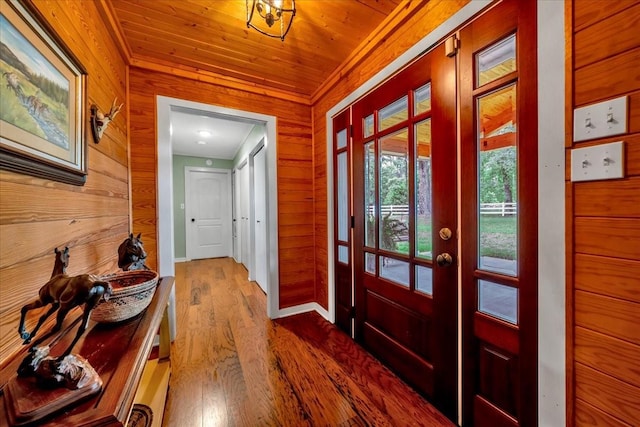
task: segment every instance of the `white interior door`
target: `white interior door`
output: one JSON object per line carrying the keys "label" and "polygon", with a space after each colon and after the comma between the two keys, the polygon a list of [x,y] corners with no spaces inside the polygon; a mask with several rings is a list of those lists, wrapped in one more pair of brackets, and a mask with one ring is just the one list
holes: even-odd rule
{"label": "white interior door", "polygon": [[254,205],[255,227],[255,279],[258,284],[265,293],[268,292],[266,288],[268,271],[267,267],[266,214],[266,165],[265,150],[262,146],[258,152],[254,154],[253,161],[254,173],[253,177],[254,189]]}
{"label": "white interior door", "polygon": [[231,183],[230,171],[226,170],[186,167],[185,172],[186,234],[187,259],[196,259],[220,257],[226,257],[232,254],[231,246],[232,242],[231,237],[232,232]]}
{"label": "white interior door", "polygon": [[240,256],[242,264],[249,270],[250,268],[250,257],[251,253],[250,246],[250,229],[249,225],[250,205],[249,167],[247,162],[239,169],[240,177],[240,187],[239,191],[240,195]]}
{"label": "white interior door", "polygon": [[240,262],[241,258],[240,219],[240,190],[239,173],[236,169],[232,175],[233,197],[232,227],[233,241],[233,256],[236,262]]}

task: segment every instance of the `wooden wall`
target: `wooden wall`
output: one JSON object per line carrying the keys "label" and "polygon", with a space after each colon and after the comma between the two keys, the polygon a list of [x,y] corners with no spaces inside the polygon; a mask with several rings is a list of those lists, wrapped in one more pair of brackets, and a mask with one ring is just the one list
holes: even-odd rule
{"label": "wooden wall", "polygon": [[312,152],[311,141],[311,108],[307,105],[271,96],[268,90],[263,93],[250,92],[225,86],[211,81],[199,81],[197,75],[193,75],[193,79],[147,69],[132,67],[130,71],[131,141],[132,218],[134,233],[142,233],[149,258],[149,265],[153,268],[157,264],[156,148],[156,95],[160,95],[258,113],[277,116],[278,237],[279,241],[280,301],[281,308],[315,301],[314,274],[314,229]]}
{"label": "wooden wall", "polygon": [[[85,186],[75,186],[0,170],[0,364],[4,364],[11,355],[21,348],[17,330],[21,306],[35,298],[40,287],[49,279],[54,262],[54,248],[68,246],[70,250],[69,274],[116,272],[117,268],[117,247],[129,232],[129,214],[127,113],[125,104],[122,112],[112,122],[98,145],[93,143],[88,125],[85,135],[88,146],[88,177]],[[88,72],[86,112],[88,121],[90,104],[94,103],[107,110],[115,97],[122,101],[126,100],[126,66],[104,24],[96,1],[35,0],[35,5]],[[32,328],[42,311],[35,310],[30,313],[28,326]],[[69,322],[76,315],[69,315]]]}
{"label": "wooden wall", "polygon": [[[568,27],[567,37],[572,59],[568,64],[567,125],[567,249],[568,377],[568,425],[597,425],[618,426],[637,425],[640,420],[640,246],[640,37],[637,29],[640,24],[640,2],[633,0],[606,2],[595,0],[575,0],[567,7]],[[571,136],[573,108],[628,94],[629,106],[629,131],[626,135],[573,144]],[[621,140],[625,142],[625,179],[570,183],[570,149]]]}
{"label": "wooden wall", "polygon": [[314,197],[316,254],[315,275],[317,302],[327,309],[328,306],[328,274],[333,274],[328,272],[327,223],[327,160],[326,113],[339,102],[445,21],[466,4],[469,0],[432,0],[411,2],[404,7],[398,9],[375,31],[327,81],[313,96],[313,121]]}

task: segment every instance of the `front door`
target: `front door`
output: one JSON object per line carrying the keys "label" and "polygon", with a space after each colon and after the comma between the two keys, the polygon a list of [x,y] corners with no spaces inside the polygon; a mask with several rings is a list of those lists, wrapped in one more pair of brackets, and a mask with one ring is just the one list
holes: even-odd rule
{"label": "front door", "polygon": [[[336,323],[347,332],[354,312],[355,339],[420,392],[450,419],[469,427],[520,427],[537,425],[537,218],[536,1],[504,0],[494,2],[457,32],[458,40],[434,48],[333,118],[335,249]],[[348,233],[349,215],[353,215],[353,232]],[[351,282],[356,290],[351,300]]]}
{"label": "front door", "polygon": [[188,259],[196,259],[231,256],[231,246],[232,242],[231,235],[232,226],[231,215],[231,190],[230,171],[201,168],[186,168],[185,173],[186,190],[185,194],[186,214],[186,254]]}
{"label": "front door", "polygon": [[355,104],[352,111],[353,129],[353,153],[354,265],[356,289],[355,328],[356,340],[428,398],[447,416],[454,421],[457,417],[458,273],[457,207],[456,70],[456,59],[446,55],[443,43]]}

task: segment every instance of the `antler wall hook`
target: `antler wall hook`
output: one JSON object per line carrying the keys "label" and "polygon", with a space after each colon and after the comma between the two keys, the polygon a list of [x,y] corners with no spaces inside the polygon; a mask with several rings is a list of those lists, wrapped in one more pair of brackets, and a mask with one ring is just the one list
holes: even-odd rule
{"label": "antler wall hook", "polygon": [[94,103],[91,107],[91,125],[94,142],[98,144],[108,124],[113,120],[120,110],[124,104],[117,105],[117,98],[115,98],[109,111],[107,114],[102,113]]}

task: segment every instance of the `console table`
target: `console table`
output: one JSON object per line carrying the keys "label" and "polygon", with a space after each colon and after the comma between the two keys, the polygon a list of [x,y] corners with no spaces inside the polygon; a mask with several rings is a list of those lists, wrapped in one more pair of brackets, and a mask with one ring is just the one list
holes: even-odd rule
{"label": "console table", "polygon": [[[167,385],[163,384],[162,399],[158,399],[164,404],[164,398],[168,384],[170,338],[168,330],[167,308],[170,294],[174,284],[174,277],[161,277],[155,293],[149,306],[143,313],[132,319],[114,324],[106,324],[91,322],[85,333],[75,346],[73,352],[87,359],[102,379],[103,385],[101,392],[36,424],[44,426],[125,426],[136,396],[146,395],[141,381],[156,335],[160,330],[159,360],[164,362],[152,362],[153,370],[164,363],[163,370]],[[66,322],[60,334],[60,338],[51,349],[51,355],[60,354],[69,344],[75,335],[80,318]],[[4,387],[14,375],[27,350],[26,346],[0,372],[0,387]],[[9,426],[5,404],[5,393],[0,390],[0,427]],[[161,414],[155,414],[154,418],[163,418]],[[153,383],[154,389],[159,386]]]}

